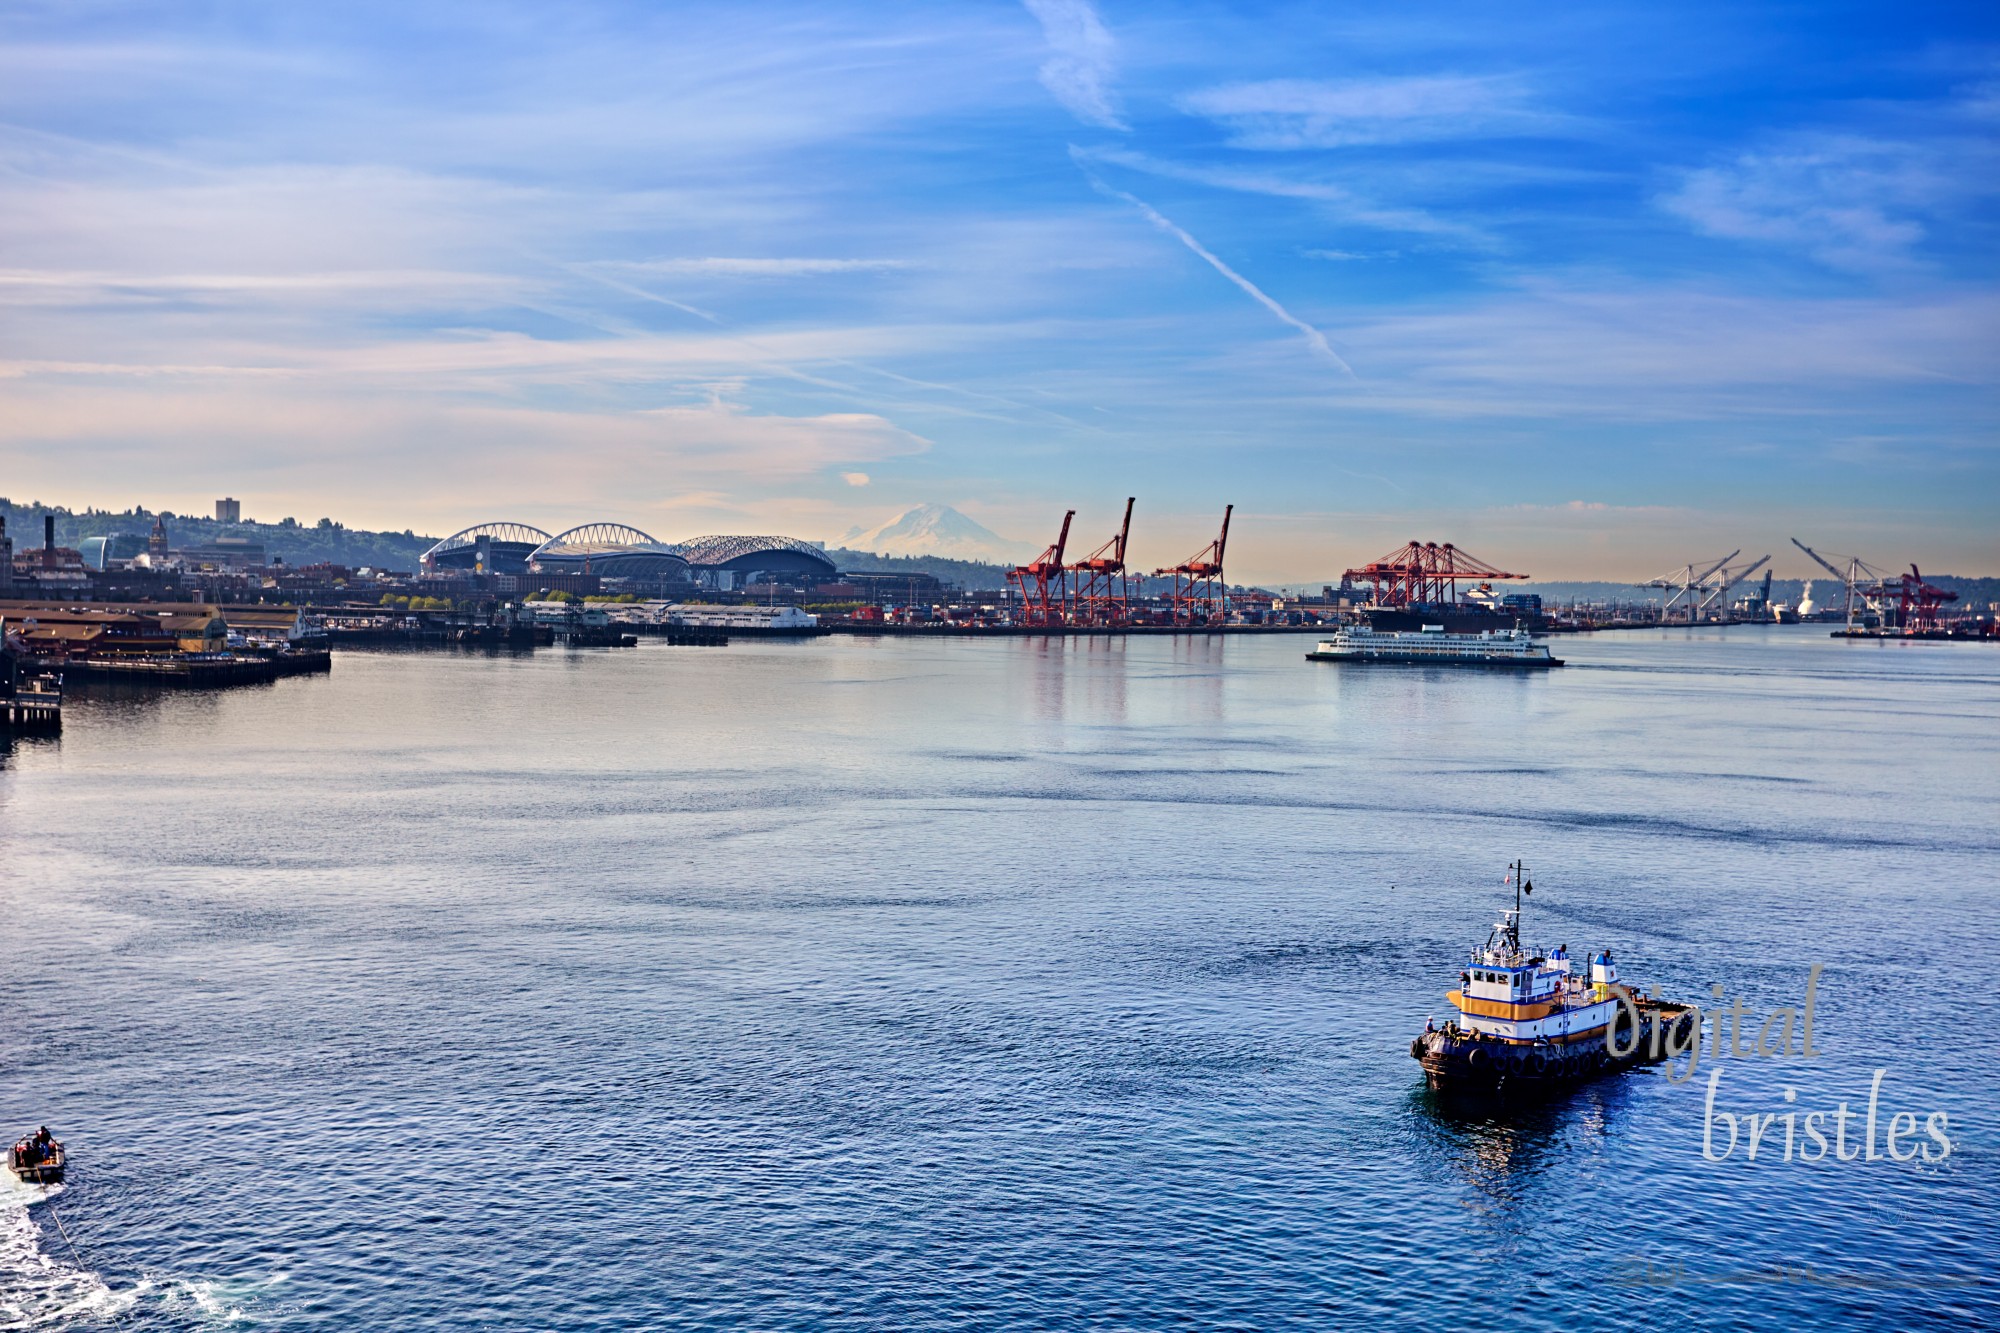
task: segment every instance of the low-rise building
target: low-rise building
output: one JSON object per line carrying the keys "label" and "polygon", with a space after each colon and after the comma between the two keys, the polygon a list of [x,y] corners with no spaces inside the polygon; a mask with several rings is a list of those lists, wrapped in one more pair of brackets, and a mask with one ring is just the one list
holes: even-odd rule
{"label": "low-rise building", "polygon": [[794,606],[675,604],[665,608],[664,623],[697,628],[762,632],[809,631],[819,626],[819,618]]}
{"label": "low-rise building", "polygon": [[221,536],[209,543],[186,546],[176,552],[184,567],[191,570],[210,569],[262,569],[266,563],[266,552],[263,544],[243,537]]}
{"label": "low-rise building", "polygon": [[214,605],[172,604],[121,607],[104,604],[72,605],[33,599],[0,600],[0,618],[34,655],[48,657],[106,657],[184,653],[218,653],[227,650],[228,625]]}

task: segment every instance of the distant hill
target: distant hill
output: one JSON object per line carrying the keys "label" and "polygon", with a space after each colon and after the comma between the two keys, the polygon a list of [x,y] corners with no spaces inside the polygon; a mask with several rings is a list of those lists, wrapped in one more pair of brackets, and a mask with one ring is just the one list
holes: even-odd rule
{"label": "distant hill", "polygon": [[1013,564],[1026,556],[1021,544],[1007,540],[947,505],[928,503],[909,509],[873,529],[851,528],[838,542],[843,549],[873,552],[890,556],[938,556],[965,561]]}
{"label": "distant hill", "polygon": [[867,573],[928,574],[949,585],[955,585],[970,591],[992,591],[1005,586],[1007,572],[1013,565],[935,556],[893,556],[829,545],[825,553],[842,572]]}
{"label": "distant hill", "polygon": [[[415,571],[421,554],[439,539],[407,530],[401,533],[353,530],[325,517],[307,525],[289,517],[277,523],[245,522],[224,525],[209,517],[163,515],[172,547],[210,543],[219,536],[236,536],[263,543],[268,556],[276,556],[293,565],[326,562],[349,566]],[[0,497],[0,514],[17,551],[41,547],[45,515],[55,515],[58,545],[74,549],[87,537],[128,533],[149,535],[157,515],[142,507],[120,512],[89,509],[77,513],[65,507],[16,502]]]}

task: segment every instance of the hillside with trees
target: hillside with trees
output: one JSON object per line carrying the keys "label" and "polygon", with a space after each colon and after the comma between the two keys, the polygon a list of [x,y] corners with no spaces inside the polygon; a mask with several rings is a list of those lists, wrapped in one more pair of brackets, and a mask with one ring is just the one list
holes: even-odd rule
{"label": "hillside with trees", "polygon": [[78,511],[33,501],[24,503],[0,497],[0,513],[17,550],[38,548],[43,542],[44,515],[56,516],[57,545],[76,549],[84,538],[129,532],[144,537],[152,531],[156,517],[164,520],[171,547],[207,544],[219,537],[239,537],[263,543],[267,554],[292,565],[320,563],[414,571],[423,552],[438,539],[406,530],[399,533],[350,529],[326,516],[306,524],[291,516],[274,523],[247,521],[225,525],[209,517],[153,512],[140,505],[125,511],[90,509]]}

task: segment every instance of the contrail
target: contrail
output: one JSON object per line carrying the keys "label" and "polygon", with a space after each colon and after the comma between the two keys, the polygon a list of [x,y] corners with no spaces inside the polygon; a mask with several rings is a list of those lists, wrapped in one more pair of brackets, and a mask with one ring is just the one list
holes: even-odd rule
{"label": "contrail", "polygon": [[1350,365],[1332,348],[1324,335],[1316,328],[1297,317],[1203,246],[1196,238],[1136,196],[1107,185],[1085,169],[1085,173],[1099,190],[1130,203],[1158,228],[1174,237],[1280,320],[1302,333],[1312,349],[1324,357],[1350,378],[1358,378]]}

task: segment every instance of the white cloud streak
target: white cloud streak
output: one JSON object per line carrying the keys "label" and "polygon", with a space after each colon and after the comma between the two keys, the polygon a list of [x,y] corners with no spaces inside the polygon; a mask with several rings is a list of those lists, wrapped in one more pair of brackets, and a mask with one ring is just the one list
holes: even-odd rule
{"label": "white cloud streak", "polygon": [[913,261],[898,259],[858,259],[791,257],[766,258],[702,257],[608,262],[600,266],[629,272],[680,275],[747,277],[782,277],[894,271],[919,267]]}
{"label": "white cloud streak", "polygon": [[1776,244],[1803,251],[1828,267],[1865,272],[1907,266],[1927,230],[1916,218],[1952,190],[1939,167],[1911,145],[1848,138],[1796,143],[1777,152],[1744,154],[1730,164],[1687,171],[1678,189],[1662,198],[1662,206],[1711,236]]}
{"label": "white cloud streak", "polygon": [[1022,0],[1026,8],[1040,22],[1052,54],[1039,70],[1040,80],[1057,101],[1083,122],[1102,128],[1122,130],[1128,128],[1117,111],[1109,86],[1115,71],[1115,40],[1088,0]]}
{"label": "white cloud streak", "polygon": [[1352,367],[1333,348],[1320,330],[1296,316],[1202,245],[1196,238],[1139,198],[1091,177],[1092,182],[1100,191],[1129,203],[1158,228],[1176,239],[1281,321],[1299,331],[1305,338],[1309,347],[1351,379],[1356,377]]}
{"label": "white cloud streak", "polygon": [[1463,138],[1550,128],[1556,118],[1528,111],[1516,80],[1488,77],[1430,76],[1338,82],[1280,80],[1219,86],[1180,98],[1181,109],[1231,127],[1236,147],[1278,151]]}
{"label": "white cloud streak", "polygon": [[1344,187],[1323,182],[1298,180],[1267,172],[1221,168],[1171,161],[1122,149],[1074,149],[1076,155],[1087,160],[1112,164],[1166,179],[1184,181],[1220,189],[1302,201],[1322,207],[1326,213],[1344,222],[1380,229],[1416,233],[1482,248],[1492,245],[1490,239],[1473,227],[1446,221],[1420,209],[1391,207],[1377,204]]}

